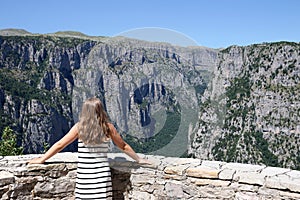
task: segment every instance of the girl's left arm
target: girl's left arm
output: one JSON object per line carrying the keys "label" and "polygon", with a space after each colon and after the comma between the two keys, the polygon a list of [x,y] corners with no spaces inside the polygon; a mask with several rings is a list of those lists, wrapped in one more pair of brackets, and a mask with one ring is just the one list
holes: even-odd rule
{"label": "girl's left arm", "polygon": [[78,128],[76,123],[65,136],[57,142],[42,156],[38,158],[33,159],[28,162],[30,164],[41,164],[62,150],[68,145],[74,141],[78,138]]}

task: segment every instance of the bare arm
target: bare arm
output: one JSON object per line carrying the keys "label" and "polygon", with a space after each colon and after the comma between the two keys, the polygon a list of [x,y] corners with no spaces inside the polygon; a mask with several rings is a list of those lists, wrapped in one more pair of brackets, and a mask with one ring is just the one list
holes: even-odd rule
{"label": "bare arm", "polygon": [[115,128],[112,124],[109,124],[110,131],[111,129],[110,136],[111,138],[118,148],[119,148],[125,153],[129,156],[136,161],[140,163],[151,164],[150,162],[146,160],[139,157],[136,153],[131,147],[131,146],[126,143],[121,137]]}
{"label": "bare arm", "polygon": [[33,159],[29,161],[29,164],[39,164],[43,163],[50,158],[62,150],[68,145],[78,138],[78,131],[77,124],[75,124],[65,136],[57,142],[41,157]]}

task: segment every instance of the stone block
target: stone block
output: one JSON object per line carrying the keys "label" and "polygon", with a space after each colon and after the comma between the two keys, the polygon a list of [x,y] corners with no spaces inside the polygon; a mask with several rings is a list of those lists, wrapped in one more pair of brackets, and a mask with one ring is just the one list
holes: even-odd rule
{"label": "stone block", "polygon": [[249,199],[254,200],[261,200],[261,199],[258,195],[257,197],[257,193],[247,192],[237,192],[235,196],[235,199],[248,200],[248,199],[251,200]]}
{"label": "stone block", "polygon": [[150,160],[149,161],[153,164],[149,165],[140,165],[141,167],[148,168],[158,169],[160,170],[165,167],[164,166],[162,163],[162,160],[166,157],[160,156],[155,156],[147,155],[145,156],[146,155],[140,157]]}
{"label": "stone block", "polygon": [[203,160],[201,164],[201,166],[203,166],[219,170],[224,164],[226,164],[225,162],[217,161],[213,161]]}
{"label": "stone block", "polygon": [[238,189],[238,190],[242,191],[257,192],[259,188],[259,186],[250,185],[246,184],[239,184]]}
{"label": "stone block", "polygon": [[195,178],[190,181],[193,182],[195,185],[200,186],[209,185],[219,187],[229,186],[231,182],[229,181],[218,180],[212,179],[201,179],[203,178],[199,179]]}
{"label": "stone block", "polygon": [[156,194],[154,193],[158,194],[162,193],[163,189],[164,191],[164,187],[163,185],[159,185],[153,184],[154,185],[147,184],[145,185],[144,185],[140,187],[139,188],[140,191],[144,191],[146,192]]}
{"label": "stone block", "polygon": [[0,187],[10,184],[14,183],[15,181],[15,179],[14,174],[6,171],[0,171]]}
{"label": "stone block", "polygon": [[182,176],[187,168],[189,167],[185,166],[167,166],[164,170],[165,173],[167,174],[171,174],[178,175]]}
{"label": "stone block", "polygon": [[299,179],[295,180],[297,179],[293,180],[295,179],[289,179],[286,183],[288,189],[293,192],[297,192],[300,193],[300,181]]}
{"label": "stone block", "polygon": [[297,178],[299,181],[300,177],[300,171],[294,170],[292,170],[288,172],[285,174],[291,178],[296,180]]}
{"label": "stone block", "polygon": [[51,198],[54,196],[60,196],[60,194],[73,193],[75,186],[75,180],[71,180],[67,178],[60,178],[58,179],[51,179],[47,181],[43,182],[38,182],[35,186],[33,190],[34,193],[38,196],[45,198]]}
{"label": "stone block", "polygon": [[297,192],[300,193],[300,186],[299,171],[293,170],[289,172],[287,172],[287,173],[275,176],[268,176],[266,179],[266,187],[271,188],[279,189],[283,189],[283,190],[287,189],[293,192]]}
{"label": "stone block", "polygon": [[285,184],[289,181],[287,176],[285,175],[278,175],[280,176],[276,176],[266,177],[265,187],[266,186],[267,188],[271,188],[285,190],[287,189],[287,184]]}
{"label": "stone block", "polygon": [[300,199],[300,193],[289,192],[285,191],[279,191],[279,195],[282,197],[284,198],[282,199]]}
{"label": "stone block", "polygon": [[219,176],[218,174],[219,179],[224,180],[231,180],[233,179],[233,175],[234,175],[236,171],[231,169],[222,169],[224,170],[220,171]]}
{"label": "stone block", "polygon": [[132,185],[136,185],[136,186],[140,185],[149,184],[154,184],[155,182],[155,178],[147,176],[148,175],[137,175],[133,174],[132,176],[131,174],[130,180]]}
{"label": "stone block", "polygon": [[156,173],[156,170],[150,168],[146,168],[140,167],[139,168],[133,169],[131,171],[132,174],[144,174],[153,175],[153,177]]}
{"label": "stone block", "polygon": [[77,171],[75,170],[71,171],[70,170],[66,176],[71,179],[75,179],[77,176]]}
{"label": "stone block", "polygon": [[70,163],[66,164],[66,166],[69,171],[74,170],[78,169],[77,168],[77,163]]}
{"label": "stone block", "polygon": [[174,160],[174,163],[172,163],[176,166],[183,165],[185,165],[193,167],[199,166],[201,164],[201,160],[200,159],[188,158],[181,158]]}
{"label": "stone block", "polygon": [[264,197],[264,199],[271,199],[273,200],[275,196],[276,197],[279,197],[279,191],[281,190],[266,188],[268,187],[260,187],[257,192],[258,195],[262,197]]}
{"label": "stone block", "polygon": [[9,196],[13,199],[18,199],[19,197],[30,196],[33,189],[38,180],[36,177],[24,177],[17,179],[13,186],[11,195]]}
{"label": "stone block", "polygon": [[47,171],[45,172],[45,176],[47,176],[53,178],[58,178],[64,176],[66,176],[68,174],[68,170],[66,168],[63,170],[53,170]]}
{"label": "stone block", "polygon": [[249,172],[255,172],[263,170],[265,167],[266,166],[258,165],[245,164],[239,163],[227,163],[222,166],[222,169],[231,169],[236,171]]}
{"label": "stone block", "polygon": [[187,179],[183,176],[171,174],[166,174],[166,176],[165,174],[163,178],[166,179],[181,180]]}
{"label": "stone block", "polygon": [[226,187],[220,187],[204,186],[200,186],[202,187],[197,187],[199,188],[198,193],[199,193],[198,198],[194,198],[197,199],[205,199],[209,200],[214,199],[214,200],[219,199],[226,200],[224,199],[230,200],[235,199],[235,191],[230,188]]}
{"label": "stone block", "polygon": [[283,174],[292,170],[284,168],[272,167],[267,167],[265,168],[261,171],[261,174],[268,176],[273,176]]}
{"label": "stone block", "polygon": [[219,175],[220,170],[218,170],[211,168],[203,166],[200,166],[196,168],[188,168],[186,171],[186,175],[191,177],[206,178],[216,178],[214,179],[218,178],[218,173]]}
{"label": "stone block", "polygon": [[129,194],[129,199],[134,200],[142,200],[140,199],[147,200],[153,200],[156,198],[151,194],[150,194],[147,192],[135,191],[131,191]]}
{"label": "stone block", "polygon": [[192,198],[193,197],[194,197],[198,195],[198,191],[199,187],[194,184],[188,183],[189,184],[184,184],[183,189],[184,193],[185,193],[190,196],[191,200]]}
{"label": "stone block", "polygon": [[67,178],[63,177],[62,178],[56,179],[55,178],[54,185],[54,191],[53,189],[52,194],[60,194],[69,193],[73,193],[75,186],[75,180],[71,180]]}
{"label": "stone block", "polygon": [[25,176],[27,177],[23,177],[17,178],[15,182],[17,183],[24,184],[24,185],[34,183],[35,185],[35,183],[44,181],[44,177],[40,176],[35,176],[33,177],[29,176]]}
{"label": "stone block", "polygon": [[29,171],[28,172],[27,167],[19,167],[15,169],[13,173],[14,175],[18,177],[27,176],[43,176],[45,171]]}
{"label": "stone block", "polygon": [[155,182],[156,184],[161,185],[165,185],[166,181],[163,176],[162,178],[156,179]]}
{"label": "stone block", "polygon": [[42,197],[46,198],[44,197],[51,197],[51,195],[50,190],[51,192],[54,188],[54,183],[52,182],[38,182],[35,186],[33,190],[33,191],[36,196]]}
{"label": "stone block", "polygon": [[[6,193],[5,197],[6,195],[7,197],[7,192],[9,191],[10,187],[11,186],[7,185],[3,187],[0,187],[0,195],[1,199],[6,199],[4,198],[3,198],[5,193]],[[8,198],[9,197],[5,198],[8,199]]]}
{"label": "stone block", "polygon": [[76,152],[73,153],[69,152],[61,152],[57,154],[56,154],[48,160],[47,161],[47,162],[60,163],[64,162],[67,163],[77,163],[78,159],[78,153]]}
{"label": "stone block", "polygon": [[265,179],[265,175],[261,174],[258,172],[241,172],[239,171],[234,174],[234,180],[238,180],[239,183],[244,183],[252,185],[264,185]]}
{"label": "stone block", "polygon": [[171,182],[167,182],[165,186],[166,195],[169,197],[175,198],[176,197],[178,199],[182,199],[186,196],[185,195],[183,191],[183,186],[180,184],[176,184]]}
{"label": "stone block", "polygon": [[51,171],[49,170],[61,171],[65,170],[66,166],[64,163],[53,164],[49,164],[45,163],[46,164],[33,164],[27,165],[27,171]]}

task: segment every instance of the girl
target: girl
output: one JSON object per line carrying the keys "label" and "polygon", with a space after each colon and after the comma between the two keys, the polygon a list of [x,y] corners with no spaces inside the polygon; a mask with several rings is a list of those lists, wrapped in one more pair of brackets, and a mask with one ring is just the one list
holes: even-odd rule
{"label": "girl", "polygon": [[57,142],[41,157],[30,160],[28,164],[41,164],[63,149],[75,140],[78,139],[78,161],[75,194],[75,199],[112,199],[112,186],[110,169],[107,157],[107,151],[110,138],[114,143],[117,146],[133,159],[139,163],[146,164],[152,164],[147,160],[140,158],[134,151],[120,136],[113,125],[111,124],[101,102],[98,98],[90,98],[84,102],[81,112],[79,122],[75,124],[63,138]]}

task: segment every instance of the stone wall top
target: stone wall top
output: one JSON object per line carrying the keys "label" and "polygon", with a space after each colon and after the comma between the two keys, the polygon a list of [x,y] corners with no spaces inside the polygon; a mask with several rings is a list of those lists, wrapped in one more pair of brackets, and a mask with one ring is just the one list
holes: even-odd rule
{"label": "stone wall top", "polygon": [[[148,195],[154,195],[154,190],[162,190],[161,193],[168,196],[188,198],[188,191],[181,185],[190,185],[189,188],[206,186],[215,187],[223,187],[230,188],[237,184],[239,189],[241,186],[248,188],[257,188],[254,190],[262,189],[270,192],[275,190],[280,195],[288,195],[289,198],[294,199],[300,198],[300,171],[274,167],[236,163],[228,163],[224,162],[203,160],[188,158],[181,158],[146,155],[140,155],[152,161],[153,165],[140,165],[122,153],[110,153],[108,155],[111,168],[122,173],[126,173],[130,175],[131,189],[128,193],[134,196],[140,194],[145,197],[145,191]],[[76,170],[77,164],[77,153],[60,153],[49,159],[44,165],[27,165],[26,162],[30,159],[39,155],[10,156],[4,157],[0,157],[0,188],[10,184],[14,184],[18,178],[26,176],[34,176],[38,177],[42,176],[59,177],[63,176],[65,171]],[[175,185],[179,187],[175,190],[168,188],[168,184]],[[142,189],[146,185],[152,188],[148,194],[146,188]],[[157,187],[163,184],[163,187]]]}

